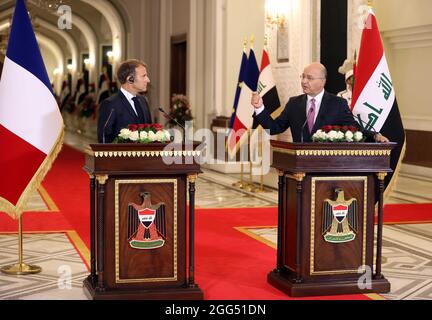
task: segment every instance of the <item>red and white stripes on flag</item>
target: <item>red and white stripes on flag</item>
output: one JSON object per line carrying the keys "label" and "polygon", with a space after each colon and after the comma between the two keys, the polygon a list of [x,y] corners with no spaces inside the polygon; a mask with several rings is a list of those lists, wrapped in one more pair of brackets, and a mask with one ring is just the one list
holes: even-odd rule
{"label": "red and white stripes on flag", "polygon": [[[404,154],[405,134],[396,98],[395,91],[384,51],[376,18],[371,8],[363,30],[358,61],[356,68],[352,104],[352,111],[355,116],[359,115],[367,130],[379,132],[388,138],[390,141],[398,143],[398,147],[392,151],[391,160],[391,166],[393,171],[397,172]],[[386,177],[386,188],[391,182],[393,174]]]}
{"label": "red and white stripes on flag", "polygon": [[[276,85],[273,74],[268,53],[266,49],[263,50],[261,65],[260,74],[259,76],[257,92],[262,98],[265,107],[268,111],[270,115],[280,108],[281,105],[277,90]],[[257,123],[253,123],[253,128],[257,127]]]}
{"label": "red and white stripes on flag", "polygon": [[0,189],[0,211],[4,211],[14,218],[18,218],[24,210],[28,200],[40,185],[43,179],[61,148],[63,137],[63,122],[44,64],[32,27],[26,7],[23,0],[17,0],[9,41],[0,84],[0,174],[1,178]]}

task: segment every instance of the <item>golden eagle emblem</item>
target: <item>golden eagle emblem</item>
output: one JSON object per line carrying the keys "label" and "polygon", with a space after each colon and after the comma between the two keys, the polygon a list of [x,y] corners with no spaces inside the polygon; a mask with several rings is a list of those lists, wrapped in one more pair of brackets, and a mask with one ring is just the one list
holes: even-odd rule
{"label": "golden eagle emblem", "polygon": [[357,200],[353,198],[349,200],[345,200],[344,191],[341,189],[335,189],[336,197],[336,202],[327,198],[324,202],[324,213],[323,218],[322,233],[326,241],[332,243],[344,243],[352,241],[355,239],[358,228],[358,215]]}
{"label": "golden eagle emblem", "polygon": [[165,244],[166,234],[165,209],[165,204],[161,203],[154,205],[151,204],[151,195],[148,191],[140,194],[143,199],[142,205],[138,205],[133,203],[129,204],[128,209],[128,240],[132,248],[136,249],[145,250],[160,248]]}

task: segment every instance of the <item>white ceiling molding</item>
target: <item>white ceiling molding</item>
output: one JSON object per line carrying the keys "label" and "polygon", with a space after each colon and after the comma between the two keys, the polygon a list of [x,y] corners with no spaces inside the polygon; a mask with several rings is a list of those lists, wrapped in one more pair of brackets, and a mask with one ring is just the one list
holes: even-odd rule
{"label": "white ceiling molding", "polygon": [[422,48],[428,47],[432,47],[432,25],[422,25],[424,26],[419,26],[401,29],[394,30],[390,30],[382,32],[382,36],[388,40],[388,41],[394,49]]}

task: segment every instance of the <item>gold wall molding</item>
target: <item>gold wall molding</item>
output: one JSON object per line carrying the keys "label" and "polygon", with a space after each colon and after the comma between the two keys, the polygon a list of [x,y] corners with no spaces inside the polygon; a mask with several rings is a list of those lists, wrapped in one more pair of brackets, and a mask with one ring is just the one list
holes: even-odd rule
{"label": "gold wall molding", "polygon": [[105,185],[107,180],[108,180],[109,176],[107,175],[96,175],[96,178],[99,184],[104,185]]}

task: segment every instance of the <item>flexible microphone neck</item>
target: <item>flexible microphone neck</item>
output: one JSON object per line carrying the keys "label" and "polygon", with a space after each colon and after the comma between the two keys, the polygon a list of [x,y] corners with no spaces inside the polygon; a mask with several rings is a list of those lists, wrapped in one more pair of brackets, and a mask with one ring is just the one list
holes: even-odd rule
{"label": "flexible microphone neck", "polygon": [[110,112],[109,117],[108,116],[107,120],[104,125],[103,130],[103,144],[105,144],[105,131],[111,117],[114,111],[114,108],[112,108]]}
{"label": "flexible microphone neck", "polygon": [[[363,131],[365,131],[369,130],[369,128],[376,134],[378,134],[378,133],[375,129],[374,127],[362,120],[360,114],[357,114],[356,119],[357,117],[360,126]],[[368,127],[364,127],[364,125],[368,126]]]}
{"label": "flexible microphone neck", "polygon": [[308,120],[306,116],[306,119],[301,128],[301,143],[304,143],[304,129],[306,125]]}
{"label": "flexible microphone neck", "polygon": [[158,110],[162,113],[168,118],[173,121],[180,127],[183,129],[183,142],[185,142],[186,138],[186,130],[184,126],[180,124],[177,120],[167,113],[162,107],[158,107]]}
{"label": "flexible microphone neck", "polygon": [[165,110],[160,107],[158,108],[160,112],[161,112],[171,120],[173,121],[184,130],[185,130],[185,127],[179,123],[176,119],[169,115]]}

